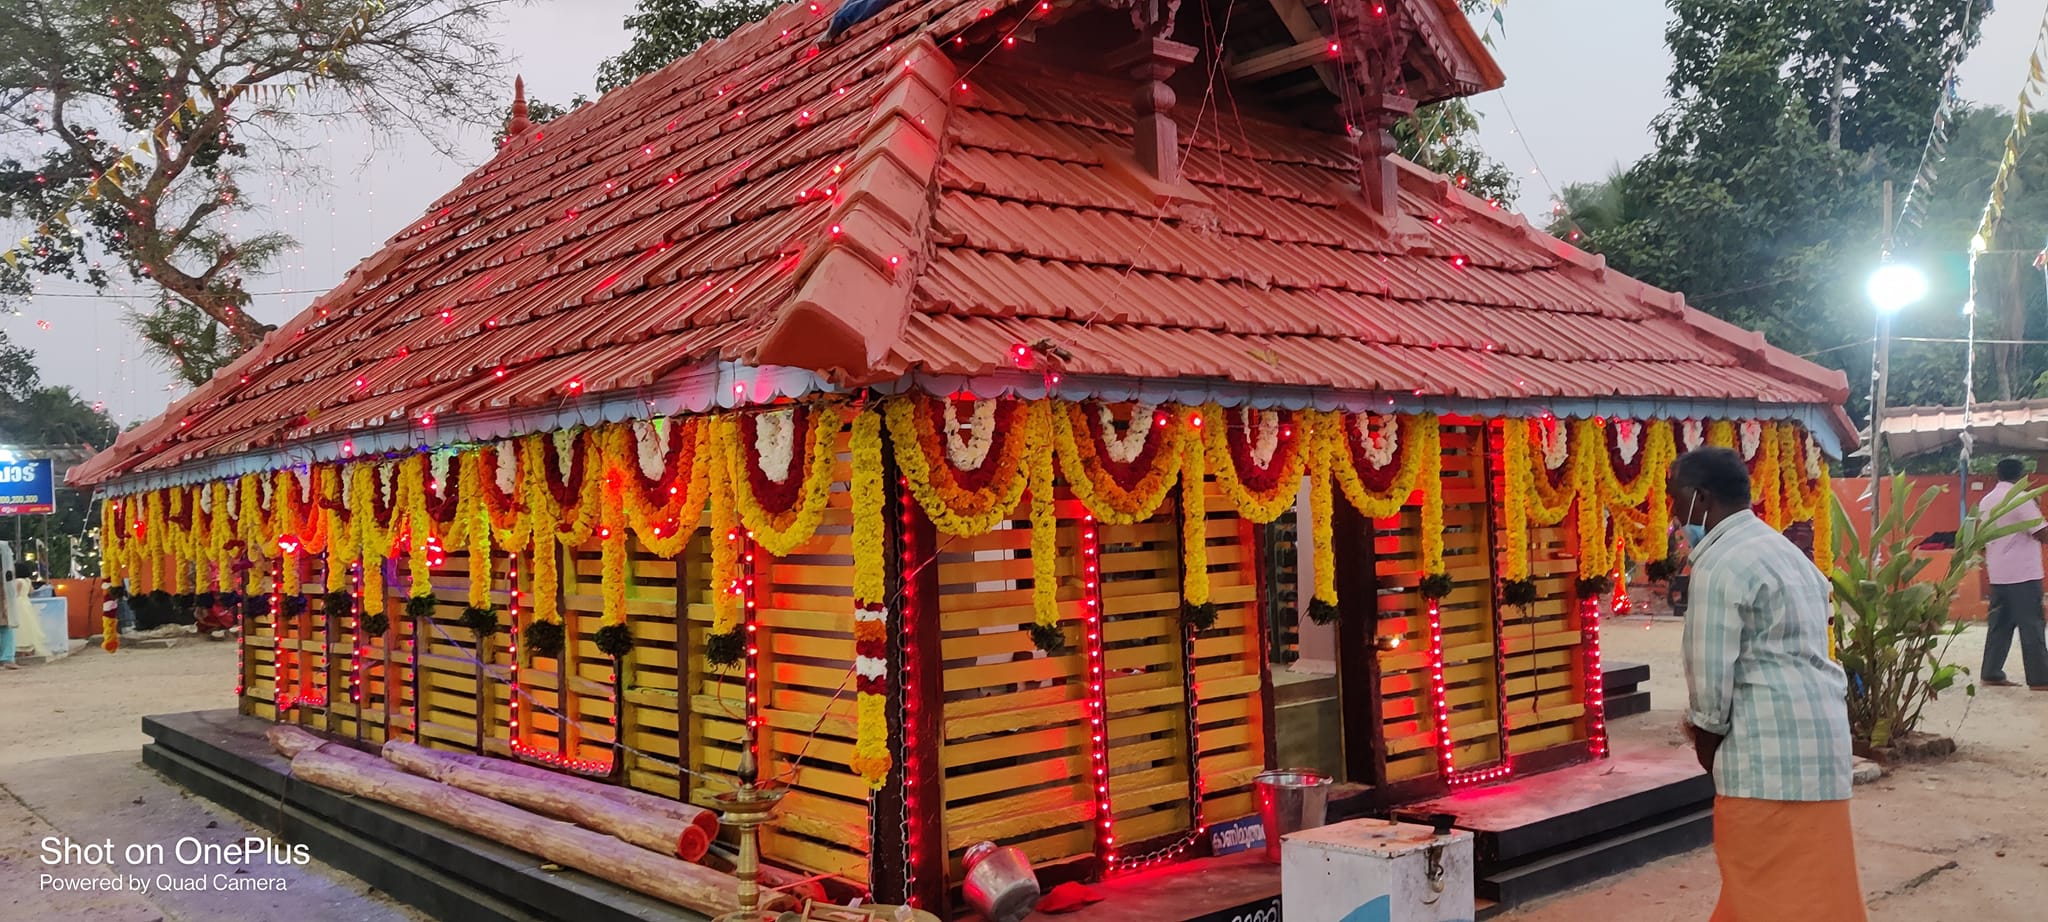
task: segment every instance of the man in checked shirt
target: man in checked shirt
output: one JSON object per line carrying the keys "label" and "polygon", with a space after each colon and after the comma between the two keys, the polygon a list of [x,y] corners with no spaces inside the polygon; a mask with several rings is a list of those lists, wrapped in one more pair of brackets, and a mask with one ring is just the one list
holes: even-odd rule
{"label": "man in checked shirt", "polygon": [[1752,514],[1748,468],[1735,451],[1704,447],[1676,459],[1669,476],[1673,517],[1693,534],[1691,601],[1682,639],[1689,703],[1686,724],[1700,762],[1715,782],[1715,850],[1723,881],[1712,922],[1866,922],[1851,825],[1852,747],[1846,707],[1846,675],[1828,656],[1829,587],[1823,575],[1793,543]]}

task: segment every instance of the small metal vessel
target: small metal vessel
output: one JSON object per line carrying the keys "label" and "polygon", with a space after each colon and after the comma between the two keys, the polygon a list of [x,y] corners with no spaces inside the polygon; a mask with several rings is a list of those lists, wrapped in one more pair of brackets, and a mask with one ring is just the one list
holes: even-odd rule
{"label": "small metal vessel", "polygon": [[1031,913],[1041,894],[1040,888],[1028,858],[1018,849],[1011,847],[1000,848],[992,842],[984,841],[969,848],[962,859],[966,872],[963,893],[968,904],[989,922],[1019,922]]}

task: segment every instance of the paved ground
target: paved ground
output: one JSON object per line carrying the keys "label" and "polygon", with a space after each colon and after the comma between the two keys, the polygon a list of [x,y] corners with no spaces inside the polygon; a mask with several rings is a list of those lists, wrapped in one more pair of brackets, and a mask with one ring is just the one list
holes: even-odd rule
{"label": "paved ground", "polygon": [[[119,856],[113,864],[48,868],[42,861],[41,839],[68,836],[78,842],[162,843],[168,853],[182,836],[219,844],[257,833],[228,813],[182,792],[139,763],[143,714],[232,706],[233,645],[194,639],[169,650],[132,649],[111,657],[93,648],[64,662],[0,674],[0,919],[117,921],[288,919],[321,922],[397,922],[421,917],[322,865],[274,867],[261,861],[131,866]],[[2048,916],[2048,694],[1995,688],[1970,701],[1958,694],[1933,705],[1927,728],[1954,735],[1963,746],[1957,758],[1934,766],[1904,769],[1856,792],[1857,850],[1877,922],[2019,922]],[[1718,885],[1711,853],[1700,850],[1506,916],[1517,922],[1695,922],[1706,918]],[[1676,706],[1684,699],[1676,653],[1679,623],[1614,622],[1604,640],[1608,659],[1652,663],[1655,712],[1615,723],[1615,746],[1678,746]],[[284,878],[283,892],[161,892],[154,886],[163,872],[178,877]],[[112,868],[150,882],[151,893],[60,893],[41,890],[41,876],[105,877]],[[1981,647],[1981,629],[1971,629],[1956,647],[1972,663]]]}
{"label": "paved ground", "polygon": [[[305,866],[272,863],[267,857],[225,860],[217,851],[188,866],[177,859],[178,840],[192,837],[186,848],[223,845],[261,833],[212,803],[191,796],[140,764],[140,715],[233,706],[234,644],[194,637],[170,649],[131,649],[109,656],[95,647],[56,663],[0,673],[0,919],[112,922],[284,920],[311,922],[407,922],[424,918],[317,862]],[[53,865],[44,862],[43,841],[48,837],[117,847],[161,845],[165,860],[131,863],[118,853],[113,860]],[[149,891],[75,892],[46,889],[43,875],[65,880],[111,878],[145,882]],[[283,890],[221,890],[281,879]],[[181,887],[197,878],[205,889],[163,890],[161,883]]]}
{"label": "paved ground", "polygon": [[[2017,689],[1982,689],[1974,700],[1957,693],[1931,705],[1923,729],[1954,736],[1962,748],[1955,758],[1935,765],[1901,768],[1877,783],[1857,787],[1854,806],[1859,864],[1873,922],[2033,922],[2048,917],[2048,694]],[[1580,922],[1584,920],[1627,920],[1631,922],[1698,922],[1709,915],[1719,884],[1710,850],[1699,850],[1502,917],[1515,922]],[[1651,663],[1654,712],[1615,722],[1615,746],[1680,746],[1676,728],[1684,695],[1677,649],[1682,628],[1678,622],[1612,622],[1602,641],[1607,660]],[[1983,629],[1973,627],[1956,641],[1955,652],[1973,668],[1982,650]],[[2010,669],[2018,671],[2016,651]]]}

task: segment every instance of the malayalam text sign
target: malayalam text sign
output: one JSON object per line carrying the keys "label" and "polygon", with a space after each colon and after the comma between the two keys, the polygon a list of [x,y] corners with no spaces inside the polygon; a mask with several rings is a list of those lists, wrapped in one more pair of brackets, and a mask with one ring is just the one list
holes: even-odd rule
{"label": "malayalam text sign", "polygon": [[0,462],[0,515],[48,514],[54,512],[54,488],[52,463],[48,458]]}

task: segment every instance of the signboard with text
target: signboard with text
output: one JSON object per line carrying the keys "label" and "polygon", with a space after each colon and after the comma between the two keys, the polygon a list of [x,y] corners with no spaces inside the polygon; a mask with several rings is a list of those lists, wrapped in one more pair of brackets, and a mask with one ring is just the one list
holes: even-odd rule
{"label": "signboard with text", "polygon": [[29,459],[0,462],[0,515],[48,514],[54,512],[54,483],[52,462],[48,459]]}

